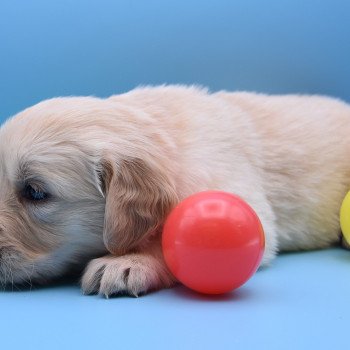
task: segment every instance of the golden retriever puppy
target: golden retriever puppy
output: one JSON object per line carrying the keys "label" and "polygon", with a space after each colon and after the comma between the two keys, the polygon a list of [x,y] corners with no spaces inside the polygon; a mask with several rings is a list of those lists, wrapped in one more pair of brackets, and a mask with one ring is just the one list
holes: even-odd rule
{"label": "golden retriever puppy", "polygon": [[105,99],[90,97],[71,97],[50,99],[25,110],[7,121],[0,130],[0,230],[0,280],[3,284],[30,281],[44,282],[72,270],[85,268],[81,283],[84,293],[99,293],[106,296],[122,293],[137,295],[155,289],[171,286],[175,281],[163,261],[160,242],[162,225],[168,213],[179,201],[196,192],[213,189],[236,193],[248,202],[260,217],[266,233],[266,249],[262,264],[268,264],[279,250],[312,249],[326,247],[340,240],[338,213],[342,200],[350,186],[350,106],[331,98],[312,96],[272,96],[250,93],[209,92],[194,87],[162,86],[141,88]]}

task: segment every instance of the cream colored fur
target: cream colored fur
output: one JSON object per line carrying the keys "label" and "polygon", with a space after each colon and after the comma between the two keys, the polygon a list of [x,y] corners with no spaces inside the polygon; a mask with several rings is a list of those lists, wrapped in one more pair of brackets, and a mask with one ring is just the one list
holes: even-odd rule
{"label": "cream colored fur", "polygon": [[[350,107],[341,101],[325,97],[288,95],[276,96],[242,92],[234,93],[225,92],[211,93],[195,87],[163,86],[141,88],[105,99],[90,97],[71,97],[50,99],[25,110],[6,122],[0,130],[0,229],[0,280],[3,284],[30,281],[42,282],[61,275],[67,271],[87,265],[82,280],[84,293],[100,293],[107,296],[124,292],[136,295],[154,289],[171,286],[175,281],[164,264],[160,247],[161,228],[167,214],[178,202],[191,194],[208,189],[215,189],[236,193],[247,201],[258,213],[266,232],[266,249],[262,264],[269,264],[278,251],[322,248],[337,243],[340,238],[338,215],[341,202],[350,186]],[[22,193],[28,184],[49,193],[49,197],[42,201],[29,201]]]}

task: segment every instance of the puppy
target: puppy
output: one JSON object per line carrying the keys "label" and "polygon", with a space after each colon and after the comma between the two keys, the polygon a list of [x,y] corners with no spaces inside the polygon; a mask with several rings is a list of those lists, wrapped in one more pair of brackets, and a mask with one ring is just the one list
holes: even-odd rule
{"label": "puppy", "polygon": [[213,93],[194,87],[162,86],[141,88],[105,99],[90,97],[71,97],[50,99],[25,110],[7,121],[0,130],[0,281],[4,284],[31,281],[42,283],[76,269],[83,269],[82,288],[84,293],[99,293],[108,297],[120,293],[135,295],[172,285],[176,282],[165,265],[162,255],[160,241],[163,222],[170,210],[185,197],[203,190],[214,189],[237,193],[257,211],[266,233],[266,248],[262,264],[269,264],[278,251],[322,248],[337,243],[340,238],[338,212],[343,198],[350,187],[350,107],[341,101],[325,97],[288,95],[276,96],[241,92],[235,93],[223,92]]}

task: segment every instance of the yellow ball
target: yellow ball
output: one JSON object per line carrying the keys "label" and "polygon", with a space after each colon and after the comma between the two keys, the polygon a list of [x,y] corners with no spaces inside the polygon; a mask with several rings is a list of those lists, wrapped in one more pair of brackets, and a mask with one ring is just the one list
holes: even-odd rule
{"label": "yellow ball", "polygon": [[345,197],[342,204],[340,212],[340,224],[343,235],[348,243],[350,244],[350,190]]}

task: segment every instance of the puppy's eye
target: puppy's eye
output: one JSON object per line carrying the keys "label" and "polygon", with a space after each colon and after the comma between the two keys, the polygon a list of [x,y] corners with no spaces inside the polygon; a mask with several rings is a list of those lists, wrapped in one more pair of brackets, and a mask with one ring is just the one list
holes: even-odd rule
{"label": "puppy's eye", "polygon": [[29,184],[28,183],[25,187],[24,192],[23,194],[26,199],[33,201],[39,201],[47,199],[49,196],[49,194],[36,187]]}

